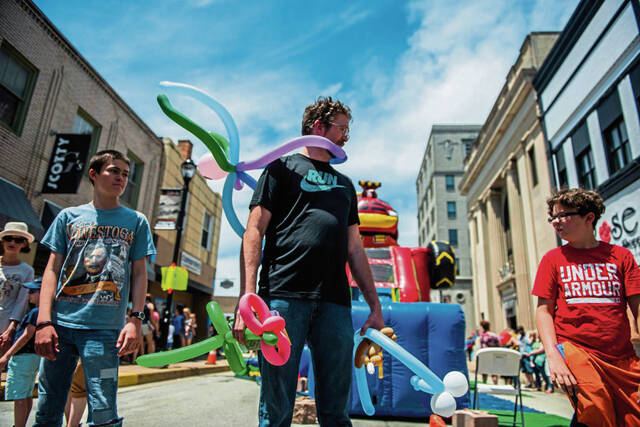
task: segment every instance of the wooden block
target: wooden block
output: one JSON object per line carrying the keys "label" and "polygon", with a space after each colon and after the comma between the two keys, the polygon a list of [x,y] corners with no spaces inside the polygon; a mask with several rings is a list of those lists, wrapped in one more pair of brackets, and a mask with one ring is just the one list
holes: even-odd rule
{"label": "wooden block", "polygon": [[315,424],[317,416],[316,411],[315,400],[307,398],[297,398],[295,402],[293,413],[292,424]]}
{"label": "wooden block", "polygon": [[452,423],[453,427],[498,427],[498,416],[490,414],[486,411],[482,411],[466,409],[462,409],[455,412],[452,418]]}

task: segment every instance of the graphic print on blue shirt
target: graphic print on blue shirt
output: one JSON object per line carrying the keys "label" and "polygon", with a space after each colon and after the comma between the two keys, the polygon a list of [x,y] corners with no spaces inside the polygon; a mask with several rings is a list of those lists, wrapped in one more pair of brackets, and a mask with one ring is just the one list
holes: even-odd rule
{"label": "graphic print on blue shirt", "polygon": [[340,188],[345,186],[337,184],[338,177],[328,172],[317,171],[313,169],[309,169],[306,176],[301,180],[300,185],[301,190],[308,192],[329,191],[335,188]]}

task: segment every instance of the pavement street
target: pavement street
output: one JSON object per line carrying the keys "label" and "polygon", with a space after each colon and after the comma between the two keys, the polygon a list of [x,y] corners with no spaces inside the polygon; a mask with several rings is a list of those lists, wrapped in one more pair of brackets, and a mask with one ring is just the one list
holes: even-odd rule
{"label": "pavement street", "polygon": [[[257,411],[259,388],[254,381],[233,377],[225,360],[220,360],[214,365],[206,365],[203,360],[176,363],[165,369],[140,367],[136,365],[121,365],[119,374],[120,388],[118,394],[119,415],[125,417],[126,424],[155,427],[184,425],[201,426],[257,426]],[[548,413],[570,418],[573,412],[568,400],[563,393],[547,394],[540,392],[523,389],[524,405]],[[410,426],[424,425],[423,421],[414,422],[362,419],[353,419],[353,425],[357,427]],[[0,426],[13,425],[13,402],[0,402]],[[28,425],[33,423],[37,400],[34,398],[34,407]],[[469,378],[473,379],[473,367],[471,363]]]}
{"label": "pavement street", "polygon": [[[252,427],[257,425],[257,413],[259,394],[259,389],[255,381],[233,377],[232,372],[226,372],[137,385],[121,388],[118,393],[118,412],[124,419],[124,425],[131,425],[157,427],[166,426],[223,426]],[[395,427],[424,425],[424,422],[389,421],[358,419],[352,423],[357,427],[382,427],[391,426]],[[0,402],[0,426],[11,426],[13,419],[13,402]],[[36,401],[34,399],[34,407],[27,425],[33,424]]]}

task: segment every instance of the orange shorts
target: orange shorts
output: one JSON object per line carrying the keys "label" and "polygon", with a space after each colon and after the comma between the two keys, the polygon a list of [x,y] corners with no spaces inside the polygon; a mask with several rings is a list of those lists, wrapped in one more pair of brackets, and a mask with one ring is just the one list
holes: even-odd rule
{"label": "orange shorts", "polygon": [[578,422],[591,426],[606,426],[610,427],[627,426],[640,426],[640,404],[638,404],[640,379],[640,360],[635,356],[613,362],[607,362],[568,342],[563,343],[566,364],[578,382],[577,393],[569,397],[576,412]]}
{"label": "orange shorts", "polygon": [[72,383],[70,389],[70,394],[72,398],[86,398],[87,394],[86,393],[85,377],[81,361],[79,360],[73,376]]}

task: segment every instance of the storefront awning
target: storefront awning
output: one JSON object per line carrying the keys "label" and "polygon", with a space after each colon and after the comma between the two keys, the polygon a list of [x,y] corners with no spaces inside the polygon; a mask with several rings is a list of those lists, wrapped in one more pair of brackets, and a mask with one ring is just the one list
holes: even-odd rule
{"label": "storefront awning", "polygon": [[35,236],[36,240],[40,240],[44,235],[44,230],[23,189],[10,181],[0,178],[0,223],[3,227],[7,222],[16,221],[25,222],[29,228],[29,232]]}

